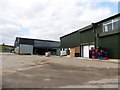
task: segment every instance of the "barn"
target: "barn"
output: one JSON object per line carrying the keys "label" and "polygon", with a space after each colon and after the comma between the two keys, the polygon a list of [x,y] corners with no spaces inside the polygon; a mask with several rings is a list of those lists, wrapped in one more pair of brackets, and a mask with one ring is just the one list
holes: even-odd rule
{"label": "barn", "polygon": [[34,54],[37,55],[35,54],[41,55],[45,55],[45,52],[49,52],[47,51],[51,52],[52,55],[57,55],[57,51],[59,50],[60,46],[60,42],[56,41],[46,40],[34,39],[26,38],[16,37],[14,44],[14,49],[15,53],[20,54],[32,54],[30,55]]}
{"label": "barn", "polygon": [[102,20],[95,23],[91,23],[91,24],[71,33],[63,36],[61,37],[60,38],[61,46],[61,50],[67,50],[67,53],[69,50],[68,56],[70,53],[70,57],[89,57],[89,49],[91,49],[91,47],[95,48],[99,47],[106,48],[108,51],[109,58],[114,58],[116,59],[120,58],[119,47],[120,41],[119,43],[120,33],[120,13],[119,13],[115,15]]}

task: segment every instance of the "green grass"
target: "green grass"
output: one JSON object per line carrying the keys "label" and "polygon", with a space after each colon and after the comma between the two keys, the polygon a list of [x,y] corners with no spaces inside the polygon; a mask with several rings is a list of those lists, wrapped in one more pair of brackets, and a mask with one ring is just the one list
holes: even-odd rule
{"label": "green grass", "polygon": [[14,48],[12,48],[8,46],[4,46],[0,45],[0,52],[9,52]]}
{"label": "green grass", "polygon": [[2,52],[2,46],[0,44],[0,52]]}

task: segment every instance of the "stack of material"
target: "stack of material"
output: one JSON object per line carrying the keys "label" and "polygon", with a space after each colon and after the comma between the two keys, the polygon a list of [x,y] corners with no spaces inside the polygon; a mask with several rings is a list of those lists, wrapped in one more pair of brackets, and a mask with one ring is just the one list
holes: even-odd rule
{"label": "stack of material", "polygon": [[101,48],[94,49],[90,49],[89,52],[89,58],[103,60],[108,60],[108,53],[107,49],[103,48],[99,47]]}

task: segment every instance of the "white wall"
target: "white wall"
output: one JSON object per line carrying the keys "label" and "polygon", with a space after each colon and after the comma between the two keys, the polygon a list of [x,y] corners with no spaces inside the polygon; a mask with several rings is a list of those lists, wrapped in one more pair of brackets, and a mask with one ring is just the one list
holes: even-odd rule
{"label": "white wall", "polygon": [[90,48],[95,46],[93,45],[86,45],[82,47],[83,51],[83,57],[89,57],[89,49],[92,49]]}

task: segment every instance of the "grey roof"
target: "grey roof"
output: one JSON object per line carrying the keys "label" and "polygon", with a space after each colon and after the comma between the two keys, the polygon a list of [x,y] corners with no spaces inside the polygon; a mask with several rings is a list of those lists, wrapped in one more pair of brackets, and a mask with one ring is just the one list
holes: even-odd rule
{"label": "grey roof", "polygon": [[50,41],[37,40],[34,40],[34,47],[38,48],[36,47],[47,48],[59,48],[60,46],[60,42]]}
{"label": "grey roof", "polygon": [[82,32],[90,29],[94,27],[92,26],[98,25],[96,24],[102,23],[108,20],[112,19],[116,17],[120,17],[120,13],[117,14],[107,18],[95,23],[91,23],[91,24],[82,28],[78,30],[68,34],[61,37],[60,38],[60,39],[64,37],[68,36],[75,33],[76,32]]}
{"label": "grey roof", "polygon": [[[20,42],[17,44],[30,44],[35,46],[33,47],[40,48],[59,48],[60,46],[60,42],[56,41],[48,40],[34,39],[26,38],[16,37],[15,43],[16,42]],[[20,39],[19,41],[17,40]],[[30,41],[31,41],[31,42],[30,43]],[[15,44],[15,46],[16,46],[16,45]]]}

